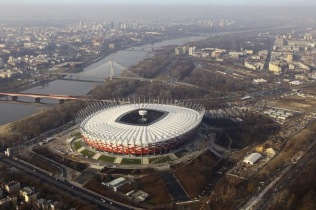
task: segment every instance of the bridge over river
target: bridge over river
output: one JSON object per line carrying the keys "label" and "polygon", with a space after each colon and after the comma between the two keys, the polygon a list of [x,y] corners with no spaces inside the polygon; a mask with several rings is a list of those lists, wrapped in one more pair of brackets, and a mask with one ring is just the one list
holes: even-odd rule
{"label": "bridge over river", "polygon": [[18,99],[18,97],[30,97],[35,99],[35,102],[39,103],[42,97],[43,98],[48,98],[55,99],[59,100],[60,105],[61,104],[65,102],[67,100],[72,100],[91,101],[102,101],[106,102],[109,100],[92,99],[84,97],[72,96],[66,95],[48,94],[43,94],[25,93],[6,92],[0,92],[0,97],[6,96],[10,96],[13,101],[17,101]]}
{"label": "bridge over river", "polygon": [[145,81],[157,81],[157,79],[154,79],[144,78],[127,69],[119,64],[110,60],[112,61],[110,61],[91,70],[87,72],[77,73],[61,72],[57,72],[47,73],[47,75],[51,75],[68,76],[71,80],[71,78],[75,78],[77,81],[81,77],[94,77],[103,78],[105,82],[106,80],[119,79],[129,79]]}

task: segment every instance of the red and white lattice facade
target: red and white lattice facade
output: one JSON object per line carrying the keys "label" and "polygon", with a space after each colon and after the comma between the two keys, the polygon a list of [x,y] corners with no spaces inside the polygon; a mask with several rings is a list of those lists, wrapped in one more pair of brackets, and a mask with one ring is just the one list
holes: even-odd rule
{"label": "red and white lattice facade", "polygon": [[[93,147],[104,151],[122,154],[156,154],[167,151],[172,148],[176,147],[188,141],[196,131],[203,118],[205,110],[202,105],[192,104],[167,104],[145,103],[123,104],[103,104],[99,104],[91,106],[80,113],[80,130],[84,140],[87,144]],[[141,109],[144,110],[154,110],[166,113],[163,117],[148,125],[133,125],[120,122],[116,120],[126,113]]]}

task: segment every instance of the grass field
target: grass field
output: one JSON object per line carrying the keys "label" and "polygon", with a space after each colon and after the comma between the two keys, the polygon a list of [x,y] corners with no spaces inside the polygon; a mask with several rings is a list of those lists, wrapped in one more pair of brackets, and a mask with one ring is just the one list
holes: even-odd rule
{"label": "grass field", "polygon": [[168,156],[165,157],[155,163],[164,163],[168,161],[169,161],[173,160]]}
{"label": "grass field", "polygon": [[94,156],[95,154],[95,153],[86,149],[85,149],[80,153],[83,154],[85,156],[89,157],[90,158]]}
{"label": "grass field", "polygon": [[114,162],[115,158],[116,157],[104,156],[106,155],[102,155],[97,159],[99,160],[109,162]]}
{"label": "grass field", "polygon": [[181,150],[175,153],[174,154],[179,158],[183,157],[188,151],[184,149]]}
{"label": "grass field", "polygon": [[76,136],[80,134],[80,132],[75,132],[71,134],[71,138],[72,137]]}
{"label": "grass field", "polygon": [[[155,161],[155,165],[157,163],[162,163],[172,160],[169,156],[165,156],[167,157],[164,157],[156,162]],[[158,157],[154,158],[150,158],[149,160],[149,163],[152,163],[156,160],[160,158]]]}
{"label": "grass field", "polygon": [[76,149],[77,150],[82,147],[81,141],[76,141],[74,144],[74,145]]}
{"label": "grass field", "polygon": [[141,159],[131,159],[123,158],[121,162],[121,164],[141,164]]}
{"label": "grass field", "polygon": [[157,158],[151,158],[149,159],[149,163],[151,163],[159,158],[160,157],[155,157]]}

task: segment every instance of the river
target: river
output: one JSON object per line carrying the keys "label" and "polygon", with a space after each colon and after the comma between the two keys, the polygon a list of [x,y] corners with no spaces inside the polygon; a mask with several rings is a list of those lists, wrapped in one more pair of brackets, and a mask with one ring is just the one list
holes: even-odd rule
{"label": "river", "polygon": [[[272,29],[291,28],[295,26],[291,24],[287,24],[282,26],[263,29],[248,29],[243,31],[229,32],[212,33],[212,35],[204,34],[201,36],[194,36],[182,38],[178,38],[159,42],[138,47],[130,48],[126,50],[122,50],[105,57],[105,58],[85,68],[84,72],[93,74],[103,74],[110,71],[110,65],[105,64],[112,60],[125,68],[128,68],[149,57],[152,54],[147,52],[155,49],[170,45],[180,45],[190,41],[194,41],[209,38],[207,37],[228,33],[234,33],[256,31],[267,31]],[[64,80],[56,80],[51,82],[44,86],[40,86],[25,90],[24,93],[53,94],[71,95],[75,96],[81,95],[85,95],[97,85],[100,85],[100,81],[105,80],[101,78],[92,78],[86,77],[82,79],[99,81],[99,83]],[[25,118],[29,116],[37,113],[42,109],[46,109],[51,108],[59,102],[55,99],[44,99],[40,100],[47,105],[37,105],[33,103],[8,103],[4,102],[0,103],[0,125],[2,125]],[[34,98],[23,97],[19,97],[18,101],[29,102],[33,102]],[[6,99],[10,100],[12,99],[8,98]]]}
{"label": "river", "polygon": [[[140,47],[134,47],[134,51],[130,48],[126,50],[122,50],[105,57],[105,58],[85,68],[84,72],[94,74],[103,73],[100,71],[110,71],[110,67],[105,64],[111,60],[120,65],[126,68],[128,68],[147,58],[151,55],[150,51],[154,48],[155,49],[170,45],[180,45],[187,42],[207,38],[206,36],[192,36],[192,37],[172,39],[142,46]],[[37,113],[42,109],[46,109],[51,108],[59,102],[55,99],[41,99],[41,101],[45,105],[37,105],[33,103],[12,103],[4,102],[0,103],[0,125],[6,124],[15,121],[22,119]],[[85,82],[66,80],[56,80],[51,82],[50,82],[44,86],[39,86],[22,91],[24,93],[52,94],[73,95],[85,95],[97,85],[101,83]],[[25,102],[33,102],[34,98],[24,97],[19,97],[18,100]],[[81,78],[83,79],[93,79],[97,81],[102,81],[102,78],[88,78]],[[7,97],[7,100],[11,100],[11,97]]]}

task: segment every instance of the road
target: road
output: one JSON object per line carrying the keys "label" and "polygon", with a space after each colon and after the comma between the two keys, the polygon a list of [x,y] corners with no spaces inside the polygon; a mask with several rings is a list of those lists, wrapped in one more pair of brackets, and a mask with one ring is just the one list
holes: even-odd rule
{"label": "road", "polygon": [[[48,174],[39,170],[34,171],[30,168],[31,166],[23,163],[19,161],[15,161],[4,156],[3,157],[2,162],[9,166],[12,166],[22,171],[33,175],[45,180],[54,185],[60,187],[65,190],[75,195],[81,196],[83,200],[87,200],[93,203],[97,204],[99,209],[131,209],[130,208],[122,205],[106,198],[102,196],[96,195],[83,188],[75,186],[68,182],[67,177],[67,171],[64,166],[53,161],[47,160],[52,164],[61,169],[62,173],[62,180],[54,180],[55,177],[52,177]],[[60,127],[49,131],[36,138],[33,139],[14,148],[15,149],[24,149],[29,146],[44,140],[55,134],[63,131],[67,129],[73,129],[70,127],[76,126],[74,122],[71,122]],[[36,154],[36,156],[42,158],[41,156]],[[60,185],[56,185],[56,181],[58,184]],[[100,204],[100,208],[99,207]]]}
{"label": "road", "polygon": [[301,172],[301,168],[302,168],[313,158],[315,153],[316,153],[316,148],[315,143],[311,144],[309,149],[307,149],[308,151],[291,169],[274,187],[272,191],[263,198],[259,203],[254,206],[254,209],[266,209],[270,206],[273,199],[277,192],[281,191],[286,188],[287,185],[291,183],[291,179],[292,180]]}
{"label": "road", "polygon": [[[244,210],[260,209],[267,204],[270,199],[275,195],[279,186],[283,186],[287,183],[283,183],[283,182],[289,174],[290,179],[292,174],[298,171],[297,167],[305,160],[304,164],[306,162],[307,154],[312,152],[312,156],[316,150],[316,141],[310,140],[310,145],[306,148],[301,151],[303,155],[297,159],[297,162],[292,162],[284,164],[284,166],[280,168],[274,173],[271,175],[274,175],[274,179],[270,182],[269,180],[262,186],[257,190],[249,196],[242,202],[240,204],[236,209],[246,209]],[[281,151],[286,143],[288,139],[289,139],[297,134],[303,130],[299,130],[287,137],[287,139],[279,150]],[[306,129],[306,126],[302,128],[302,129]],[[311,123],[315,121],[314,118]],[[273,188],[275,190],[273,193]]]}
{"label": "road", "polygon": [[276,173],[273,181],[269,183],[267,180],[267,185],[263,185],[261,188],[260,192],[255,193],[248,201],[248,202],[243,205],[244,206],[237,209],[243,209],[247,210],[254,209],[267,209],[270,203],[272,198],[276,195],[277,192],[282,190],[288,184],[289,184],[291,179],[297,175],[300,170],[300,168],[306,164],[314,155],[316,152],[316,141],[313,142],[313,143],[309,145],[309,147],[305,150],[306,152],[304,156],[295,163],[291,163],[287,165],[281,170]]}
{"label": "road", "polygon": [[88,201],[88,202],[96,205],[98,209],[105,209],[116,210],[121,209],[123,210],[132,209],[132,208],[121,205],[110,200],[105,199],[103,196],[99,196],[92,193],[82,188],[80,188],[71,184],[66,180],[60,180],[55,177],[53,177],[46,173],[35,169],[21,162],[2,156],[1,161],[4,164],[10,167],[13,167],[25,173],[36,177],[46,181],[46,183],[48,183],[54,186],[61,188],[66,191],[70,193],[71,195],[78,196],[83,200],[81,201]]}
{"label": "road", "polygon": [[239,73],[242,74],[249,76],[258,77],[258,75],[254,74],[244,70],[237,69],[230,67],[222,65],[218,65],[218,67],[225,68]]}

